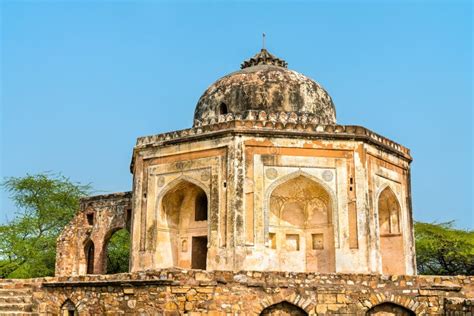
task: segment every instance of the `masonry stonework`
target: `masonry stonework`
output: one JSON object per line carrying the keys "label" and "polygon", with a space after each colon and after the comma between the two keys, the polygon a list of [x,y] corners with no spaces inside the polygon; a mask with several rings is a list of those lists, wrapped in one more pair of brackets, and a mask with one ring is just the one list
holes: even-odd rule
{"label": "masonry stonework", "polygon": [[[287,63],[264,50],[244,62],[241,70],[227,75],[209,87],[197,102],[192,128],[139,138],[133,150],[130,170],[133,175],[133,191],[82,199],[80,210],[58,238],[55,278],[3,281],[0,296],[0,311],[53,315],[232,315],[473,315],[474,277],[416,276],[416,268],[411,200],[410,165],[412,158],[408,149],[363,127],[337,124],[335,107],[330,96],[320,85],[304,75],[287,69]],[[129,274],[106,275],[107,242],[118,229],[129,229],[131,237]]]}
{"label": "masonry stonework", "polygon": [[18,293],[29,291],[27,303],[16,305],[16,311],[45,315],[58,315],[69,301],[75,308],[74,312],[80,315],[242,315],[436,315],[474,315],[474,277],[404,276],[392,276],[353,274],[333,274],[274,272],[256,272],[246,271],[238,272],[165,269],[165,270],[101,276],[94,275],[86,276],[48,278],[27,280],[5,280],[2,284],[3,291],[13,301],[22,297]]}

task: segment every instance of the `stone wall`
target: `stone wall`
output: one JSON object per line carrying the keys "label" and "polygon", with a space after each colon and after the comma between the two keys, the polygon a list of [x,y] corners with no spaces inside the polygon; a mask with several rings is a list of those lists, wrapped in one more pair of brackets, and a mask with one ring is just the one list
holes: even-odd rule
{"label": "stone wall", "polygon": [[71,221],[63,230],[57,241],[56,270],[56,275],[76,275],[90,273],[100,274],[106,272],[106,249],[107,243],[111,236],[117,231],[123,228],[130,229],[131,214],[131,192],[93,196],[81,199],[80,205],[80,209],[76,215]]}
{"label": "stone wall", "polygon": [[[47,278],[24,280],[4,280],[1,285],[0,306],[0,314],[9,315],[15,312],[28,312],[43,315],[59,314],[62,308],[75,308],[78,315],[115,315],[119,314],[140,315],[317,315],[474,315],[474,276],[458,276],[454,277],[434,276],[390,276],[355,274],[329,274],[266,272],[239,272],[187,270],[168,269],[159,271],[110,275],[97,275]],[[20,292],[25,293],[22,305],[17,308],[6,303]]]}

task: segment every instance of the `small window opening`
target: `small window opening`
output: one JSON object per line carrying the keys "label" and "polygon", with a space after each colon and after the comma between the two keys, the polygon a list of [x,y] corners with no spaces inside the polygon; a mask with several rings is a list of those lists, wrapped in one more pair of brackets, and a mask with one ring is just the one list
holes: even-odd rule
{"label": "small window opening", "polygon": [[351,186],[353,183],[353,178],[351,176],[350,181]]}
{"label": "small window opening", "polygon": [[218,114],[221,115],[226,115],[228,113],[228,109],[226,104],[225,103],[221,103],[219,106]]}
{"label": "small window opening", "polygon": [[204,221],[208,219],[207,211],[208,207],[208,202],[207,197],[204,191],[200,191],[197,195],[195,201],[195,221]]}
{"label": "small window opening", "polygon": [[94,213],[89,213],[86,215],[87,219],[88,225],[93,225],[94,223]]}
{"label": "small window opening", "polygon": [[223,184],[224,188],[226,188],[226,181],[224,181]]}

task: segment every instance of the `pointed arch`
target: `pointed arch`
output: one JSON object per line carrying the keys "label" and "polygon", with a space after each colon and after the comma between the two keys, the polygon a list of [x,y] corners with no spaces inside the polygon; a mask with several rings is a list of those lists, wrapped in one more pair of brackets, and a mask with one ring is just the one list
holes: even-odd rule
{"label": "pointed arch", "polygon": [[95,271],[95,249],[94,242],[90,239],[88,239],[85,244],[84,249],[85,258],[86,266],[86,274],[93,274]]}
{"label": "pointed arch", "polygon": [[403,274],[406,272],[405,263],[404,243],[401,224],[402,215],[400,202],[393,189],[389,184],[382,187],[377,196],[377,215],[376,219],[378,228],[380,256],[383,274]]}
{"label": "pointed arch", "polygon": [[270,185],[266,192],[265,219],[266,241],[272,240],[271,248],[275,249],[278,260],[277,270],[286,270],[290,265],[294,269],[301,271],[323,272],[327,273],[335,272],[335,245],[334,218],[335,200],[329,188],[318,179],[302,171],[298,171],[279,179]]}
{"label": "pointed arch", "polygon": [[[159,193],[156,214],[158,235],[156,238],[159,265],[163,267],[173,267],[206,269],[209,228],[208,221],[210,209],[209,196],[209,190],[204,184],[190,177],[183,175],[172,181]],[[190,247],[179,247],[181,245],[190,243]]]}
{"label": "pointed arch", "polygon": [[61,306],[61,310],[60,315],[63,316],[74,316],[78,315],[77,310],[74,303],[69,299],[67,299]]}
{"label": "pointed arch", "polygon": [[334,238],[336,249],[339,245],[338,226],[337,198],[333,190],[325,183],[320,179],[308,173],[298,169],[298,171],[288,174],[279,178],[270,184],[267,189],[265,193],[264,202],[264,228],[265,240],[268,240],[269,208],[270,210],[270,197],[274,190],[280,185],[288,181],[301,176],[305,177],[313,181],[319,185],[329,194],[331,201],[331,211],[332,215],[331,219],[334,230]]}

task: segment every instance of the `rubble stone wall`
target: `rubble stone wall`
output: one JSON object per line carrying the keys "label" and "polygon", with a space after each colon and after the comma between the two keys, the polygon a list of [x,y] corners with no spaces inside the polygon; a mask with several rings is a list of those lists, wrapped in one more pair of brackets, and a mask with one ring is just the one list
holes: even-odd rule
{"label": "rubble stone wall", "polygon": [[[70,277],[59,277],[24,280],[4,280],[1,285],[3,293],[24,290],[30,298],[22,306],[22,311],[50,315],[59,314],[62,306],[74,306],[78,315],[229,315],[281,315],[287,313],[294,315],[474,315],[474,276],[389,276],[358,274],[326,274],[271,272],[241,272],[186,270],[168,269],[166,270],[110,275],[94,275]],[[19,311],[12,309],[0,311],[1,315],[9,315]],[[5,297],[0,296],[0,308],[5,305]]]}

